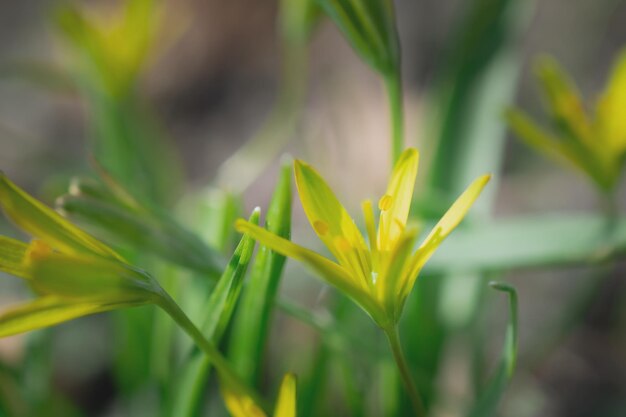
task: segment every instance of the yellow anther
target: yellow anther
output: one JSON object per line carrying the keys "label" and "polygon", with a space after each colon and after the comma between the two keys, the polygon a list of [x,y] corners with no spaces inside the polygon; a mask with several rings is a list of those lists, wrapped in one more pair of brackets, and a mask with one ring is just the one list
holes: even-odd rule
{"label": "yellow anther", "polygon": [[313,226],[316,232],[321,236],[323,236],[327,234],[329,229],[329,226],[325,221],[321,220],[315,220],[313,224]]}
{"label": "yellow anther", "polygon": [[352,247],[350,243],[345,237],[341,236],[336,236],[333,241],[333,242],[337,249],[341,252],[346,252],[351,251]]}
{"label": "yellow anther", "polygon": [[44,258],[52,253],[52,248],[48,244],[43,241],[38,239],[34,239],[28,247],[25,258],[27,262],[35,261]]}
{"label": "yellow anther", "polygon": [[378,206],[381,211],[385,211],[389,210],[392,206],[393,202],[393,198],[391,195],[385,194],[379,201]]}

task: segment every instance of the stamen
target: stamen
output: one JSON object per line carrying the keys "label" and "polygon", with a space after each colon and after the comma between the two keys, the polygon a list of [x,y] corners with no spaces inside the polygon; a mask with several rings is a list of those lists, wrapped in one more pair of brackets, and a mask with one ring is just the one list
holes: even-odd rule
{"label": "stamen", "polygon": [[381,211],[385,211],[389,210],[392,206],[393,202],[393,198],[391,195],[385,194],[379,201],[378,206]]}
{"label": "stamen", "polygon": [[329,229],[329,224],[322,220],[315,220],[313,224],[313,226],[315,230],[320,236],[324,236],[328,233]]}

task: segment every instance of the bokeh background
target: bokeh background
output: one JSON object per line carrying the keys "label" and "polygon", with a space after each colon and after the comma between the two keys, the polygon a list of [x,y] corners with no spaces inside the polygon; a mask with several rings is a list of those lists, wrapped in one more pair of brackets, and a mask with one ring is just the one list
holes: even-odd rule
{"label": "bokeh background", "polygon": [[[258,131],[275,101],[280,78],[280,52],[276,28],[277,4],[273,1],[233,0],[225,1],[175,0],[168,7],[176,36],[155,55],[142,77],[140,89],[178,154],[185,178],[181,192],[204,187],[214,181],[221,163]],[[536,269],[505,274],[504,278],[519,288],[521,325],[520,367],[503,405],[501,416],[626,416],[626,318],[623,265],[604,281],[576,324],[539,359],[534,356],[537,342],[550,332],[550,322],[564,312],[560,302],[586,284],[594,267]],[[25,0],[0,3],[0,168],[16,182],[51,205],[72,176],[88,172],[89,136],[87,109],[78,96],[62,82],[36,72],[43,64],[63,67],[69,56],[51,18],[58,2],[50,0]],[[377,76],[361,62],[331,22],[323,20],[310,43],[306,104],[300,124],[284,151],[313,163],[324,174],[351,212],[357,213],[361,199],[378,197],[383,192],[389,167],[387,102]],[[537,0],[524,9],[510,47],[520,72],[508,102],[501,102],[502,109],[513,104],[541,116],[541,100],[532,72],[533,58],[544,53],[554,56],[576,81],[583,95],[593,101],[602,89],[614,58],[626,42],[626,2],[621,0]],[[402,46],[408,143],[423,151],[419,178],[428,173],[429,139],[425,121],[443,63],[454,48],[457,30],[466,6],[463,0],[398,0],[396,4]],[[490,191],[495,199],[492,214],[497,218],[523,214],[558,212],[594,212],[602,207],[592,186],[583,176],[537,155],[508,133],[504,145],[504,159]],[[113,340],[107,337],[108,316],[77,320],[59,327],[48,350],[33,355],[51,356],[52,382],[56,389],[90,416],[125,415],[118,403],[110,372]],[[326,290],[300,268],[290,263],[283,292],[314,308],[323,302]],[[452,343],[448,349],[451,359],[440,379],[449,388],[452,405],[440,404],[436,415],[455,415],[454,398],[463,398],[467,360]],[[271,355],[281,357],[283,347],[314,339],[310,329],[280,316]],[[501,341],[507,306],[494,302],[486,318],[482,337],[489,338],[487,361],[495,361]],[[267,204],[279,168],[274,162],[245,190],[246,210]],[[23,335],[0,341],[0,363],[19,364],[28,356]],[[295,201],[293,240],[315,245],[299,204]],[[8,279],[0,283],[0,303],[5,305],[27,296],[26,290]],[[5,235],[18,233],[4,222],[0,228]],[[1,383],[2,397],[11,397],[10,387]],[[83,2],[105,8],[110,1]],[[626,197],[622,186],[618,197],[623,208]],[[491,116],[505,128],[502,113]],[[151,400],[149,390],[137,407]],[[287,355],[287,359],[297,367],[298,358]],[[486,142],[484,154],[492,152]]]}

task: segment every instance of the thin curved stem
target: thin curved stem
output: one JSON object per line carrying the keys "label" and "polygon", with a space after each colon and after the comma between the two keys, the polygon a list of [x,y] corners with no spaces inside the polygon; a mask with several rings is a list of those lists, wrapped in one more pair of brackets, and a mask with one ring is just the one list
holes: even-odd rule
{"label": "thin curved stem", "polygon": [[426,413],[424,405],[416,385],[412,377],[401,345],[397,326],[393,325],[388,328],[383,329],[387,337],[396,363],[402,379],[403,384],[413,407],[416,417],[425,417]]}
{"label": "thin curved stem", "polygon": [[221,380],[225,382],[237,392],[245,395],[249,397],[260,407],[267,412],[269,408],[260,395],[245,383],[234,371],[228,362],[212,342],[206,339],[202,333],[172,299],[167,295],[159,302],[159,306],[169,314],[172,318],[194,341],[199,348],[206,354],[219,374]]}
{"label": "thin curved stem", "polygon": [[404,124],[403,101],[401,77],[399,71],[397,71],[385,76],[384,81],[389,103],[391,130],[391,145],[392,167],[394,166],[404,148]]}

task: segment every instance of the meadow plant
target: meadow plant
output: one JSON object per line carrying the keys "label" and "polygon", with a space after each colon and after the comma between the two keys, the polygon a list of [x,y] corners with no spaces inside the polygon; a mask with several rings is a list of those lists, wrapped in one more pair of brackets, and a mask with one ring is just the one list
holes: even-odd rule
{"label": "meadow plant", "polygon": [[[215,177],[202,189],[183,192],[181,166],[163,128],[141,94],[140,81],[154,59],[186,26],[169,4],[156,0],[126,1],[104,12],[95,6],[64,5],[54,17],[71,59],[65,70],[89,115],[91,165],[96,175],[77,175],[52,209],[0,174],[0,207],[10,222],[32,239],[28,242],[0,235],[0,272],[20,278],[32,291],[33,299],[7,308],[0,314],[0,338],[42,329],[93,314],[114,311],[111,329],[117,347],[110,363],[123,413],[139,400],[144,414],[177,417],[219,416],[246,417],[309,417],[327,415],[437,416],[450,394],[440,382],[449,345],[466,351],[470,363],[466,377],[471,393],[456,402],[457,416],[495,417],[518,364],[518,296],[514,286],[500,281],[504,272],[525,268],[610,262],[626,250],[626,221],[614,210],[600,214],[491,218],[491,196],[499,174],[505,123],[500,116],[511,98],[519,63],[511,50],[516,34],[524,28],[521,0],[471,0],[458,33],[461,41],[444,65],[430,106],[439,107],[427,124],[433,133],[427,180],[415,191],[420,153],[406,137],[401,45],[393,0],[283,0],[278,3],[278,31],[281,79],[273,108],[259,130],[216,169]],[[333,23],[360,59],[378,77],[387,96],[389,135],[380,139],[392,162],[387,189],[378,200],[362,202],[363,221],[354,221],[320,173],[301,159],[283,158],[263,222],[259,206],[242,219],[243,198],[298,132],[307,110],[309,43],[325,19]],[[514,132],[533,147],[582,171],[614,203],[626,153],[626,55],[621,55],[593,111],[588,112],[573,84],[553,59],[543,59],[536,65],[553,130],[541,129],[521,110],[509,109],[505,119]],[[4,394],[2,388],[17,386],[29,369],[1,365],[0,370],[0,416],[86,415],[63,402],[24,400]],[[485,363],[488,338],[479,336],[489,303],[487,287],[506,295],[506,332],[496,368]],[[297,265],[286,266],[290,258],[302,263],[332,289],[310,306],[280,285],[297,281]],[[292,176],[307,220],[323,245],[309,249],[292,242]],[[316,343],[302,342],[293,348],[283,316],[314,331]],[[58,396],[48,373],[40,384],[50,399]],[[346,169],[334,182],[350,182],[362,173]],[[575,302],[576,311],[566,310],[565,322],[575,323],[583,304]],[[49,350],[50,338],[30,338],[29,345]],[[553,334],[564,335],[569,327],[564,324]]]}

